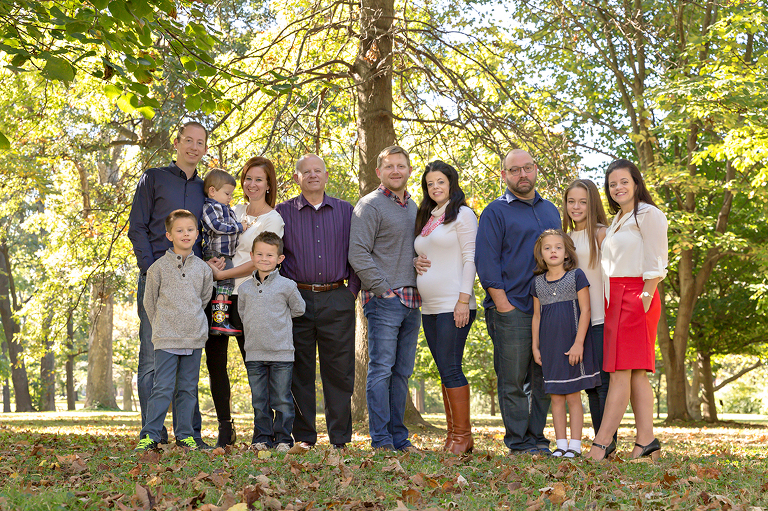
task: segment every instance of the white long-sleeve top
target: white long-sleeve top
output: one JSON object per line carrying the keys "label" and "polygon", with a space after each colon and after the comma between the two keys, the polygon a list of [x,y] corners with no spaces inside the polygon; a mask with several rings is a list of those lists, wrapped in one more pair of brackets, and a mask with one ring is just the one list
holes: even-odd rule
{"label": "white long-sleeve top", "polygon": [[578,231],[570,231],[569,234],[574,243],[579,264],[578,266],[584,273],[587,278],[590,285],[589,287],[591,322],[593,326],[604,324],[604,319],[603,278],[601,264],[601,253],[598,249],[596,263],[594,267],[590,266],[590,246],[595,243],[595,240],[589,238],[587,229]]}
{"label": "white long-sleeve top", "polygon": [[666,217],[659,209],[646,203],[639,202],[636,222],[634,213],[615,217],[607,232],[602,245],[601,258],[604,289],[606,300],[610,300],[610,277],[642,277],[644,281],[667,276],[668,254],[668,240],[667,233],[668,225]]}
{"label": "white long-sleeve top", "polygon": [[[470,294],[469,305],[470,309],[477,309],[473,288],[476,270],[474,261],[476,236],[478,223],[476,216],[470,208],[462,206],[459,210],[456,220],[448,224],[441,224],[426,237],[418,235],[413,243],[417,254],[426,256],[431,262],[430,268],[422,275],[417,275],[417,287],[422,299],[422,314],[435,314],[453,312],[461,292]],[[438,217],[444,213],[447,204],[432,211],[433,217]]]}
{"label": "white long-sleeve top", "polygon": [[[249,228],[240,234],[235,254],[232,259],[233,266],[236,267],[243,263],[251,260],[250,254],[254,239],[262,232],[267,231],[276,233],[282,239],[284,232],[284,221],[277,211],[273,210],[257,217],[247,215],[247,204],[239,204],[232,208],[239,223],[247,220],[250,224]],[[252,277],[248,276],[235,279],[235,285],[233,294],[238,294],[239,285]]]}

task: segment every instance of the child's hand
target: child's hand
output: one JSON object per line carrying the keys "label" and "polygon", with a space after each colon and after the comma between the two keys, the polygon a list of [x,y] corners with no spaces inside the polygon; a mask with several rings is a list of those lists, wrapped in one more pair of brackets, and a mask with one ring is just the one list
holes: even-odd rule
{"label": "child's hand", "polygon": [[532,349],[534,361],[539,365],[541,366],[542,365],[541,354],[540,350],[538,348],[534,348]]}
{"label": "child's hand", "polygon": [[574,366],[582,361],[583,355],[583,344],[574,343],[570,350],[564,354],[569,357],[569,365]]}
{"label": "child's hand", "polygon": [[246,220],[241,223],[243,231],[246,231],[249,227],[250,225],[248,221]]}

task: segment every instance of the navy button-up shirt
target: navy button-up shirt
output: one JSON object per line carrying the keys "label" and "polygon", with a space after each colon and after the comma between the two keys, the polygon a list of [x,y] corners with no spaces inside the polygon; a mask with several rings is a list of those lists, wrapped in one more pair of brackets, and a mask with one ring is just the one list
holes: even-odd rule
{"label": "navy button-up shirt", "polygon": [[[475,252],[475,258],[477,273],[483,288],[504,289],[510,304],[528,314],[533,314],[533,302],[531,294],[531,284],[534,278],[533,270],[536,266],[533,252],[534,246],[539,236],[544,230],[561,228],[560,214],[556,206],[543,198],[536,192],[532,205],[519,199],[508,190],[505,195],[490,203],[483,211],[479,221]],[[496,306],[488,293],[483,303],[483,307],[487,308]]]}
{"label": "navy button-up shirt", "polygon": [[348,287],[355,295],[360,290],[360,281],[348,263],[349,239],[353,205],[343,200],[325,195],[318,209],[307,201],[302,194],[279,204],[275,208],[285,222],[283,238],[285,258],[280,269],[282,275],[297,282],[311,284],[328,284],[348,279]]}
{"label": "navy button-up shirt", "polygon": [[[165,220],[170,213],[177,209],[186,209],[197,217],[199,230],[205,197],[203,187],[203,181],[198,175],[196,170],[191,178],[187,179],[185,172],[174,163],[166,167],[150,168],[141,177],[137,185],[129,218],[130,224],[128,231],[128,236],[132,243],[139,268],[142,274],[173,245],[166,237]],[[202,258],[201,243],[201,236],[199,236],[193,248],[194,254]]]}

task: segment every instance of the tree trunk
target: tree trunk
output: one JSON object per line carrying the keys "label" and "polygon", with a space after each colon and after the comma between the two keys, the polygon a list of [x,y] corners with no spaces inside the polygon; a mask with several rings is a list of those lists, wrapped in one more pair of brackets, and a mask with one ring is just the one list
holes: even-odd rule
{"label": "tree trunk", "polygon": [[92,284],[90,320],[91,325],[89,339],[87,384],[85,408],[117,409],[112,373],[113,291],[108,285],[104,277]]}
{"label": "tree trunk", "polygon": [[123,378],[123,411],[133,411],[133,391],[132,380],[133,374],[131,370],[125,367]]}
{"label": "tree trunk", "polygon": [[692,420],[702,420],[701,409],[701,400],[700,396],[701,380],[701,374],[698,360],[694,360],[692,364],[692,377],[689,384],[686,379],[687,402],[688,412]]}
{"label": "tree trunk", "polygon": [[[3,413],[11,413],[10,398],[10,387],[8,377],[3,380],[2,392],[3,408]],[[3,360],[8,360],[8,352],[7,343],[3,342],[0,343],[2,350],[2,356]]]}
{"label": "tree trunk", "polygon": [[356,300],[356,323],[355,346],[355,379],[352,400],[352,420],[358,422],[367,420],[367,411],[366,388],[368,361],[368,348],[367,321],[364,317],[361,300]]}
{"label": "tree trunk", "polygon": [[422,378],[418,382],[419,386],[415,393],[414,404],[419,413],[424,414],[426,410],[425,409],[425,382]]}
{"label": "tree trunk", "polygon": [[30,393],[27,373],[23,358],[23,346],[14,340],[15,334],[20,331],[19,326],[13,317],[13,313],[19,309],[16,298],[14,281],[7,246],[4,242],[0,247],[0,316],[8,348],[7,352],[11,368],[11,378],[14,389],[16,412],[30,412],[34,410]]}
{"label": "tree trunk", "polygon": [[[359,192],[361,197],[373,191],[379,184],[375,171],[377,156],[382,149],[394,144],[396,140],[392,118],[392,27],[394,8],[394,0],[362,0],[360,4],[360,44],[353,71],[357,94],[357,116],[359,167]],[[358,421],[367,419],[367,408],[365,395],[368,359],[367,323],[362,310],[362,303],[358,300],[357,309],[355,372],[356,376],[352,404],[353,420]]]}
{"label": "tree trunk", "polygon": [[65,367],[66,375],[66,384],[67,410],[71,411],[76,409],[76,398],[74,384],[74,360],[76,356],[73,352],[74,348],[74,329],[73,324],[72,315],[70,312],[67,322],[67,339],[66,343],[67,353],[67,358]]}
{"label": "tree trunk", "polygon": [[51,351],[52,343],[47,341],[45,355],[41,358],[40,367],[41,389],[39,408],[42,411],[56,411],[55,398],[55,354]]}
{"label": "tree trunk", "polygon": [[404,417],[404,422],[407,427],[411,428],[415,427],[426,428],[432,428],[434,427],[423,418],[415,406],[410,392],[409,391]]}
{"label": "tree trunk", "polygon": [[699,351],[697,357],[701,371],[703,394],[703,417],[706,422],[713,423],[718,421],[714,390],[713,374],[711,364],[711,357],[710,353]]}

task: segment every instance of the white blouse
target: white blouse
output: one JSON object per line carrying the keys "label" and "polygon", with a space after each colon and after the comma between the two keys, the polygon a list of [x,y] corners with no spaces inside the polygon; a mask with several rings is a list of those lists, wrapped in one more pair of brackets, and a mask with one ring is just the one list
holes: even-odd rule
{"label": "white blouse", "polygon": [[[448,224],[441,224],[426,237],[418,235],[413,243],[417,254],[426,256],[431,262],[430,268],[422,275],[417,275],[417,287],[422,299],[422,314],[436,314],[452,312],[462,292],[470,295],[469,308],[473,310],[477,308],[473,290],[476,270],[474,261],[475,245],[478,224],[476,216],[470,208],[462,206],[459,210],[456,220]],[[445,210],[446,204],[442,208],[433,210],[432,215],[439,217]]]}
{"label": "white blouse", "polygon": [[[284,231],[284,221],[277,211],[273,210],[265,214],[256,217],[246,214],[248,204],[238,204],[232,208],[239,222],[249,221],[253,222],[248,229],[239,235],[236,252],[232,259],[233,266],[236,267],[243,263],[251,260],[250,254],[254,239],[262,232],[267,231],[273,232],[282,238]],[[251,277],[247,276],[235,279],[235,285],[233,294],[237,294],[239,285]]]}
{"label": "white blouse", "polygon": [[609,277],[641,277],[645,280],[665,277],[667,273],[668,255],[667,218],[659,209],[646,203],[639,203],[636,223],[634,212],[620,217],[616,216],[608,229],[603,243],[601,256],[606,301],[610,298]]}
{"label": "white blouse", "polygon": [[589,239],[587,229],[576,231],[570,231],[569,234],[574,243],[579,264],[578,266],[585,274],[590,284],[589,288],[591,319],[591,324],[594,326],[604,324],[604,318],[603,278],[601,264],[601,251],[597,249],[597,259],[595,267],[590,267],[590,246],[596,241]]}

